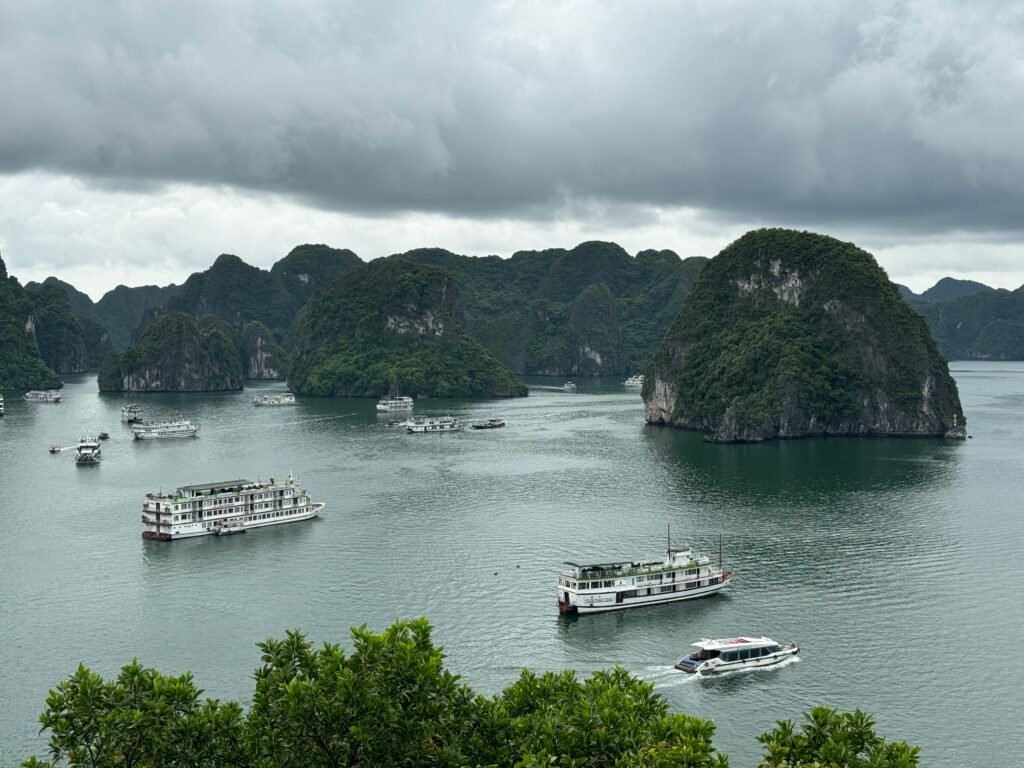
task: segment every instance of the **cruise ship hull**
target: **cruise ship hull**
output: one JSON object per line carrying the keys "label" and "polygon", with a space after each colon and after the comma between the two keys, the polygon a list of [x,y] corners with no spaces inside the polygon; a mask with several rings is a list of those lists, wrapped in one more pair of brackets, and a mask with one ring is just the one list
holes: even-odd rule
{"label": "cruise ship hull", "polygon": [[[311,504],[308,511],[284,517],[240,522],[235,518],[227,518],[223,521],[231,523],[230,533],[239,533],[258,528],[280,525],[316,518],[326,504],[321,502]],[[219,535],[219,526],[204,527],[202,523],[191,523],[185,525],[177,526],[173,533],[164,533],[147,530],[142,533],[143,539],[159,541],[167,541],[211,535]]]}
{"label": "cruise ship hull", "polygon": [[729,575],[717,583],[704,586],[681,590],[677,592],[624,597],[621,601],[617,601],[617,594],[613,592],[578,596],[575,603],[558,600],[559,612],[580,615],[615,611],[638,607],[663,604],[707,597],[717,593],[731,582],[733,576]]}
{"label": "cruise ship hull", "polygon": [[148,433],[133,432],[134,439],[139,440],[171,439],[196,437],[198,430],[193,431],[164,433]]}

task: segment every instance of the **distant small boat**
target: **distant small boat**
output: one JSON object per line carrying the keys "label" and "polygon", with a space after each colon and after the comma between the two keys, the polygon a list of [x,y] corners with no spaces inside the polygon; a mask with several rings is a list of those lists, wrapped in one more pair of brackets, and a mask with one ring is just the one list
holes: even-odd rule
{"label": "distant small boat", "polygon": [[295,395],[289,391],[284,393],[271,395],[263,395],[255,397],[252,404],[257,407],[281,406],[296,405]]}
{"label": "distant small boat", "polygon": [[49,446],[48,450],[52,454],[60,453],[63,449],[61,445],[57,443],[54,443]]}
{"label": "distant small boat", "polygon": [[414,402],[412,397],[405,396],[383,397],[376,405],[376,409],[383,412],[413,410]]}
{"label": "distant small boat", "polygon": [[97,436],[99,440],[105,440],[109,439],[109,433],[108,433],[104,431],[100,431]]}
{"label": "distant small boat", "polygon": [[0,394],[0,416],[1,418],[4,414],[4,399],[2,394]]}
{"label": "distant small boat", "polygon": [[644,375],[640,374],[634,374],[628,378],[624,381],[623,386],[628,387],[642,387],[644,383]]}
{"label": "distant small boat", "polygon": [[563,386],[564,391],[570,393],[574,393],[577,391],[577,387],[575,383],[568,381]]}
{"label": "distant small boat", "polygon": [[55,390],[48,390],[42,391],[36,390],[32,390],[25,393],[24,398],[27,402],[50,403],[60,403],[62,395]]}
{"label": "distant small boat", "polygon": [[475,422],[471,424],[471,428],[478,430],[502,428],[506,426],[506,424],[504,420],[500,418],[491,418],[485,421]]}
{"label": "distant small boat", "polygon": [[705,674],[726,672],[744,669],[770,667],[799,654],[799,647],[794,643],[780,644],[767,637],[734,637],[714,640],[705,638],[692,644],[698,651],[683,657],[674,665],[678,670],[693,674]]}
{"label": "distant small boat", "polygon": [[121,407],[121,421],[125,423],[133,423],[142,421],[142,408],[137,404],[133,403]]}

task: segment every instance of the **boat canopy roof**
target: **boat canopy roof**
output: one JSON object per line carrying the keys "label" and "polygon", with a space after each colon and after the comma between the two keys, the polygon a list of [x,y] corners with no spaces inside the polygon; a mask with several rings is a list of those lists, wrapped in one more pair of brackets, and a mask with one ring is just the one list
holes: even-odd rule
{"label": "boat canopy roof", "polygon": [[179,490],[184,491],[199,492],[215,490],[225,488],[235,488],[246,485],[250,485],[251,481],[243,479],[234,480],[212,483],[186,486],[182,486]]}
{"label": "boat canopy roof", "polygon": [[739,637],[716,639],[702,639],[696,642],[692,643],[692,646],[704,650],[726,650],[738,648],[743,648],[764,647],[778,644],[775,641],[767,637],[761,637],[760,638],[739,636]]}

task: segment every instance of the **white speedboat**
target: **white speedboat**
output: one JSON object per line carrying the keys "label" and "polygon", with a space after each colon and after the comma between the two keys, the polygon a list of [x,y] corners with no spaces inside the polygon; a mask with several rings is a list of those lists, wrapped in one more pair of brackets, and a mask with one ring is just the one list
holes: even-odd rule
{"label": "white speedboat", "polygon": [[62,395],[57,390],[48,390],[42,391],[36,390],[32,390],[25,393],[24,398],[27,402],[50,403],[60,403]]}
{"label": "white speedboat", "polygon": [[180,418],[167,421],[153,421],[143,422],[132,428],[133,437],[138,440],[196,437],[200,428],[187,420]]}
{"label": "white speedboat", "polygon": [[728,585],[734,576],[734,571],[721,565],[721,553],[717,565],[708,554],[696,554],[688,547],[672,548],[669,536],[669,545],[664,558],[658,560],[581,564],[565,561],[558,583],[558,606],[560,613],[587,614],[694,599],[713,595]]}
{"label": "white speedboat", "polygon": [[290,472],[286,480],[253,481],[242,479],[179,487],[173,492],[147,493],[143,503],[143,538],[161,541],[208,535],[229,535],[249,530],[315,518],[326,505],[322,502],[313,502]]}
{"label": "white speedboat", "polygon": [[137,404],[133,403],[121,407],[120,413],[122,422],[127,423],[134,423],[142,421],[142,408]]}
{"label": "white speedboat", "polygon": [[77,445],[74,458],[76,465],[82,465],[95,464],[99,462],[101,453],[100,445],[98,439],[94,437],[81,437]]}
{"label": "white speedboat", "polygon": [[1,418],[4,414],[4,399],[2,394],[0,394],[0,416]]}
{"label": "white speedboat", "polygon": [[676,668],[691,674],[713,674],[745,669],[771,667],[799,654],[799,649],[795,642],[780,644],[767,637],[741,637],[719,639],[702,639],[692,644],[698,651],[683,657],[675,664]]}
{"label": "white speedboat", "polygon": [[288,392],[279,394],[272,394],[256,396],[253,401],[253,405],[257,407],[266,407],[296,405],[295,394]]}
{"label": "white speedboat", "polygon": [[575,393],[577,390],[577,385],[570,381],[563,384],[563,391],[570,393]]}
{"label": "white speedboat", "polygon": [[410,433],[445,432],[460,431],[458,419],[450,416],[441,416],[439,417],[416,417],[405,422],[406,430]]}
{"label": "white speedboat", "polygon": [[396,396],[383,398],[376,404],[377,411],[385,412],[398,411],[407,411],[412,410],[414,406],[414,402],[412,397],[404,396]]}
{"label": "white speedboat", "polygon": [[622,384],[626,387],[642,387],[644,383],[644,375],[640,374],[634,374],[625,380]]}

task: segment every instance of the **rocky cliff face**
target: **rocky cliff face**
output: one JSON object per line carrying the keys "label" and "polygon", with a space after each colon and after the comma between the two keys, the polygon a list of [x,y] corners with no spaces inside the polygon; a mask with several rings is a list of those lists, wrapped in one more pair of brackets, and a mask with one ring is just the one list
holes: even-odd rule
{"label": "rocky cliff face", "polygon": [[168,391],[184,392],[238,390],[243,388],[241,357],[229,327],[215,318],[205,318],[198,322],[192,317],[178,313],[162,315],[152,322],[138,342],[123,353],[110,356],[101,370],[98,381],[100,390],[135,392]]}
{"label": "rocky cliff face", "polygon": [[44,363],[41,357],[35,334],[36,325],[32,298],[13,276],[8,276],[5,263],[0,257],[0,389],[37,389],[58,387],[61,383],[56,373]]}
{"label": "rocky cliff face", "polygon": [[730,442],[823,435],[961,436],[955,426],[963,423],[956,386],[922,319],[904,301],[871,256],[852,245],[819,235],[776,229],[750,232],[727,248],[707,265],[656,355],[643,389],[646,421],[702,431],[713,441]]}
{"label": "rocky cliff face", "polygon": [[271,331],[261,323],[254,321],[247,324],[242,336],[242,345],[244,360],[245,375],[247,379],[281,380],[285,379],[287,368],[287,353],[276,341]]}

